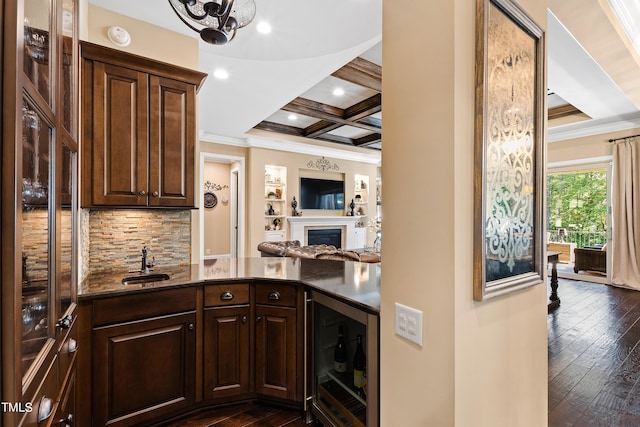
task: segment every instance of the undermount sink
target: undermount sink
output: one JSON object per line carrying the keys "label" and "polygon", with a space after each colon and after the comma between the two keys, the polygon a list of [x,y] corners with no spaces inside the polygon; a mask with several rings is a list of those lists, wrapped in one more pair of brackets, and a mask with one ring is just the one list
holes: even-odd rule
{"label": "undermount sink", "polygon": [[129,276],[122,279],[122,283],[125,285],[145,283],[168,280],[171,277],[167,274],[161,273],[155,273],[151,274],[142,274],[134,276]]}

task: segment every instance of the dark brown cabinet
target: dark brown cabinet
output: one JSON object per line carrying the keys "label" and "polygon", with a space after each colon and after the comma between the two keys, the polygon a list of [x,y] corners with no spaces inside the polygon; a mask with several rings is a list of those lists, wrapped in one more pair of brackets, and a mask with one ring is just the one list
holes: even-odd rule
{"label": "dark brown cabinet", "polygon": [[303,305],[303,294],[299,286],[276,283],[258,283],[256,285],[256,336],[255,343],[256,365],[256,392],[261,395],[288,400],[300,400],[301,387],[298,385],[303,373],[301,353],[302,331],[302,310],[297,309]]}
{"label": "dark brown cabinet", "polygon": [[83,179],[87,184],[82,195],[82,207],[106,206],[121,207],[194,207],[194,183],[196,124],[196,93],[206,74],[173,66],[89,43],[81,43],[83,86],[83,108],[84,142]]}
{"label": "dark brown cabinet", "polygon": [[99,426],[109,425],[126,426],[157,418],[174,411],[187,408],[195,402],[196,352],[197,331],[196,300],[196,288],[187,288],[109,298],[95,301],[92,308],[93,319],[91,363],[92,369],[92,425]]}
{"label": "dark brown cabinet", "polygon": [[253,287],[247,283],[243,284],[209,285],[204,288],[204,341],[203,345],[204,353],[204,400],[214,399],[219,400],[242,398],[252,392],[253,384],[252,354],[253,350],[252,341],[253,336],[251,296]]}
{"label": "dark brown cabinet", "polygon": [[[78,107],[77,0],[0,1],[2,21],[1,53],[3,66],[3,82],[0,86],[2,102],[0,180],[2,184],[0,208],[0,281],[0,339],[2,343],[2,381],[0,393],[3,404],[0,419],[1,426],[42,426],[51,422],[62,402],[61,398],[75,372],[75,344],[71,354],[68,346],[76,316],[77,263],[76,232],[77,215]],[[67,406],[72,408],[73,400],[70,396]]]}
{"label": "dark brown cabinet", "polygon": [[205,399],[224,399],[230,397],[239,397],[249,394],[264,398],[274,398],[282,401],[295,402],[302,401],[303,354],[302,350],[303,322],[303,312],[298,310],[303,301],[303,291],[300,286],[274,283],[256,283],[252,285],[214,285],[205,287],[204,369],[205,385]]}
{"label": "dark brown cabinet", "polygon": [[248,306],[206,309],[204,316],[205,326],[204,355],[205,399],[219,399],[239,397],[250,392],[251,388],[250,339],[250,310]]}

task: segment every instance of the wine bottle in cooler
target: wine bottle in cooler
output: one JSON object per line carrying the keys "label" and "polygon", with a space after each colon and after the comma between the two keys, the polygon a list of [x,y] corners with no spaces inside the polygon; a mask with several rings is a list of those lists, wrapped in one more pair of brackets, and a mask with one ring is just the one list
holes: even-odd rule
{"label": "wine bottle in cooler", "polygon": [[366,368],[366,357],[363,348],[362,339],[362,335],[357,335],[357,346],[353,361],[354,377],[354,385],[359,395],[365,395],[364,389],[366,382],[365,374]]}
{"label": "wine bottle in cooler", "polygon": [[338,340],[335,346],[334,353],[334,368],[336,372],[345,372],[347,369],[347,354],[346,347],[343,336],[343,326],[339,324]]}

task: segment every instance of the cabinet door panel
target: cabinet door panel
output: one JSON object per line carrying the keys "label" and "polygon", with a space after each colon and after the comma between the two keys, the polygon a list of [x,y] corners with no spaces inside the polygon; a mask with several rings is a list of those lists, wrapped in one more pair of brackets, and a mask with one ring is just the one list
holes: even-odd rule
{"label": "cabinet door panel", "polygon": [[148,158],[148,109],[147,104],[148,78],[146,74],[125,68],[102,63],[95,61],[93,73],[93,107],[92,182],[93,188],[92,201],[94,205],[146,205],[148,188],[147,178]]}
{"label": "cabinet door panel", "polygon": [[256,389],[257,393],[279,398],[292,400],[296,398],[297,365],[296,352],[297,345],[296,338],[296,309],[256,305],[256,317]]}
{"label": "cabinet door panel", "polygon": [[94,425],[128,425],[150,419],[176,409],[185,407],[195,401],[195,313],[181,314],[122,324],[95,329],[93,334],[94,348],[93,372],[94,386],[93,401]]}
{"label": "cabinet door panel", "polygon": [[194,174],[195,116],[195,89],[193,85],[165,78],[150,76],[150,159],[149,180],[150,190],[149,206],[174,206],[185,207],[194,206]]}
{"label": "cabinet door panel", "polygon": [[249,306],[209,309],[205,310],[205,335],[204,339],[205,361],[204,371],[205,379],[205,398],[209,399],[216,398],[222,398],[241,395],[250,391],[250,347]]}

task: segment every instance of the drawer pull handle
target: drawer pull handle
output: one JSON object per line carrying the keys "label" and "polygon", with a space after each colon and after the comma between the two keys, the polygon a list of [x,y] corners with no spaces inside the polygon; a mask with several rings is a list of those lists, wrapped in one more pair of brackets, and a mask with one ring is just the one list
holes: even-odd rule
{"label": "drawer pull handle", "polygon": [[224,301],[228,301],[233,300],[234,296],[233,293],[229,291],[226,291],[221,294],[220,299]]}
{"label": "drawer pull handle", "polygon": [[146,195],[146,191],[144,190],[140,190],[139,193],[140,196],[144,196]]}
{"label": "drawer pull handle", "polygon": [[57,321],[56,326],[64,330],[69,329],[72,323],[73,319],[71,315],[68,315],[62,318],[61,318]]}
{"label": "drawer pull handle", "polygon": [[38,410],[38,417],[37,419],[39,423],[48,419],[52,415],[54,407],[54,403],[53,399],[43,396],[40,402]]}
{"label": "drawer pull handle", "polygon": [[152,195],[153,197],[157,197],[159,196],[159,192],[158,191],[154,191],[153,193],[152,191]]}
{"label": "drawer pull handle", "polygon": [[68,347],[67,345],[68,351],[68,353],[71,354],[76,352],[78,348],[78,345],[76,340],[72,338],[70,338],[68,342]]}
{"label": "drawer pull handle", "polygon": [[281,296],[279,292],[277,291],[272,291],[274,292],[270,292],[268,296],[268,299],[273,301],[277,301],[281,299]]}

